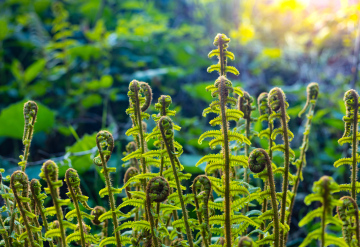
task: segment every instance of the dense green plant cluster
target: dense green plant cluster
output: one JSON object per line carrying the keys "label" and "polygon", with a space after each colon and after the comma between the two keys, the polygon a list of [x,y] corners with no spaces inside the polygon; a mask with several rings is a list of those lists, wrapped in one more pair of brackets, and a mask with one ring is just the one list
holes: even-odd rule
{"label": "dense green plant cluster", "polygon": [[[26,166],[38,109],[35,102],[30,101],[24,104],[25,125],[23,138],[24,152],[19,163],[20,169],[7,178],[1,177],[4,171],[0,169],[0,194],[5,204],[1,209],[0,222],[1,246],[68,246],[72,245],[89,246],[185,246],[226,247],[239,246],[269,246],[282,247],[286,246],[292,212],[306,159],[312,121],[319,92],[318,83],[309,83],[307,90],[307,101],[299,116],[308,111],[298,158],[289,145],[294,136],[289,127],[288,104],[285,93],[278,87],[259,95],[257,102],[260,116],[256,119],[252,117],[254,99],[246,92],[232,84],[226,73],[239,74],[237,69],[228,65],[228,59],[234,60],[236,56],[228,50],[230,40],[225,34],[218,34],[213,42],[216,48],[209,53],[209,57],[217,56],[218,63],[209,67],[208,72],[218,71],[219,76],[214,83],[206,88],[214,99],[203,112],[203,116],[211,115],[210,125],[218,129],[207,131],[200,136],[198,142],[211,138],[208,144],[215,152],[204,155],[195,165],[206,163],[205,175],[200,175],[193,179],[192,194],[182,185],[182,181],[191,179],[191,174],[185,173],[179,158],[184,150],[175,139],[175,131],[182,129],[170,118],[177,113],[170,109],[172,101],[170,96],[161,95],[155,105],[158,114],[153,114],[152,118],[156,125],[151,132],[147,132],[147,122],[150,118],[148,111],[152,103],[152,91],[149,84],[135,80],[129,82],[129,108],[125,111],[131,118],[132,126],[125,133],[134,139],[126,147],[126,155],[123,159],[126,170],[123,187],[115,188],[112,183],[112,175],[117,169],[108,165],[115,145],[113,135],[107,130],[100,131],[96,137],[97,154],[93,163],[100,168],[106,186],[99,191],[99,196],[108,198],[109,208],[88,205],[88,197],[82,194],[80,177],[75,169],[69,168],[66,172],[64,180],[68,190],[67,199],[62,199],[60,193],[63,181],[59,180],[58,165],[50,159],[44,163],[39,176],[47,186],[42,190],[41,182],[35,178],[29,183],[26,171]],[[310,223],[316,216],[321,219],[321,227],[308,235],[300,246],[306,246],[318,239],[321,246],[335,245],[342,246],[360,246],[359,217],[356,194],[360,187],[357,181],[358,145],[358,94],[352,89],[344,95],[346,110],[344,134],[339,143],[352,143],[352,156],[335,162],[336,167],[345,164],[352,166],[351,184],[338,185],[331,177],[323,176],[313,187],[313,193],[305,197],[305,203],[320,202],[321,206],[310,212],[299,222],[300,226]],[[266,150],[257,147],[251,142],[256,136],[267,140],[268,146]],[[342,227],[342,238],[327,230],[329,225]],[[265,129],[258,133],[252,131],[252,124],[257,121],[264,123]],[[273,152],[283,152],[283,163],[274,164]],[[335,193],[347,190],[352,197],[345,196],[338,200]],[[123,191],[126,195],[118,206],[116,199]],[[148,150],[150,140],[156,148]],[[50,206],[43,205],[51,199]],[[338,214],[332,215],[336,206]],[[195,211],[196,218],[189,217]],[[132,208],[125,212],[126,205]],[[296,174],[291,173],[296,167]]]}

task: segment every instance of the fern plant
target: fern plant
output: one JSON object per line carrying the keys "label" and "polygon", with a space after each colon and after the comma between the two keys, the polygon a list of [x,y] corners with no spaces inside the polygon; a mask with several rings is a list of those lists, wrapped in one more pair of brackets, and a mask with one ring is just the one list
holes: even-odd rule
{"label": "fern plant", "polygon": [[58,180],[58,166],[51,160],[49,160],[44,163],[39,176],[47,182],[48,188],[45,188],[45,192],[51,195],[54,206],[50,208],[47,208],[47,213],[52,215],[56,214],[58,223],[58,228],[47,231],[45,235],[46,238],[55,238],[55,237],[59,238],[60,246],[65,247],[67,246],[66,239],[66,234],[65,229],[69,228],[73,230],[77,227],[76,226],[64,220],[63,212],[61,207],[70,205],[70,199],[60,199],[59,189],[63,184],[63,182]]}
{"label": "fern plant", "polygon": [[193,247],[192,233],[190,228],[189,223],[188,215],[183,197],[182,190],[178,173],[177,169],[181,170],[181,165],[179,159],[175,154],[174,139],[174,130],[172,120],[168,117],[164,116],[159,119],[158,124],[161,133],[162,139],[165,145],[168,157],[170,161],[172,170],[176,184],[177,193],[179,198],[182,211],[183,215],[183,220],[185,227],[187,235],[188,243],[190,247]]}
{"label": "fern plant", "polygon": [[303,180],[302,172],[303,168],[306,164],[306,152],[308,149],[309,143],[309,139],[311,127],[313,117],[317,99],[319,94],[319,85],[314,82],[307,85],[307,100],[305,105],[303,109],[299,112],[299,118],[308,108],[309,110],[307,116],[306,114],[307,120],[305,125],[305,129],[303,135],[303,139],[302,144],[300,148],[300,155],[298,159],[293,163],[297,166],[297,171],[294,179],[294,183],[292,189],[292,193],[291,202],[289,208],[290,213],[287,220],[287,224],[290,225],[291,218],[297,192],[298,187],[300,182],[300,179]]}
{"label": "fern plant", "polygon": [[[251,123],[257,120],[251,117],[251,113],[257,108],[253,106],[252,105],[253,101],[254,101],[252,97],[250,96],[248,92],[244,91],[243,96],[239,96],[238,99],[238,110],[241,111],[244,115],[243,114],[243,118],[245,121],[245,136],[250,142],[251,140],[250,135]],[[250,148],[250,144],[246,143],[245,144],[245,156],[249,158]],[[249,181],[248,168],[245,168],[244,176],[244,180],[247,184]],[[246,211],[243,212],[246,213]]]}
{"label": "fern plant", "polygon": [[[249,162],[249,167],[252,172],[256,173],[258,177],[262,178],[269,186],[269,191],[271,199],[271,205],[272,209],[269,211],[264,211],[261,216],[264,221],[268,218],[273,218],[273,223],[272,221],[273,229],[273,234],[265,238],[259,238],[258,244],[266,243],[270,240],[274,245],[276,247],[280,247],[280,224],[278,212],[278,207],[276,195],[276,188],[273,174],[273,170],[271,160],[268,154],[265,150],[259,148],[252,151],[249,157],[248,164]],[[264,192],[268,193],[268,189]]]}
{"label": "fern plant", "polygon": [[358,142],[359,138],[358,127],[359,98],[358,94],[355,90],[351,89],[345,93],[344,97],[344,101],[346,109],[346,115],[342,118],[345,123],[345,130],[343,135],[338,141],[339,144],[342,145],[346,143],[351,143],[352,149],[352,154],[351,158],[343,158],[335,162],[334,165],[336,167],[343,165],[351,165],[351,185],[342,185],[343,190],[349,190],[352,198],[356,201],[356,196],[359,185],[357,181],[357,174],[358,170],[357,165],[360,160],[360,158],[357,152],[358,150]]}
{"label": "fern plant", "polygon": [[119,227],[117,216],[121,215],[120,211],[116,209],[114,194],[117,191],[112,186],[110,175],[111,172],[115,172],[117,168],[112,168],[107,166],[107,162],[108,162],[111,156],[114,146],[114,141],[113,137],[111,133],[107,131],[100,131],[96,137],[96,143],[99,153],[99,155],[94,158],[94,163],[97,165],[102,167],[101,172],[105,178],[105,188],[100,191],[99,194],[102,197],[106,195],[109,197],[110,211],[109,211],[98,218],[101,222],[111,217],[113,222],[114,228],[114,233],[115,237],[108,237],[102,240],[99,246],[103,246],[107,244],[116,244],[117,246],[121,246],[121,240],[119,230],[116,229]]}
{"label": "fern plant", "polygon": [[352,197],[345,196],[341,198],[340,197],[341,204],[337,206],[337,213],[339,218],[342,222],[342,228],[343,236],[347,244],[352,247],[356,247],[360,246],[360,235],[359,214],[358,205]]}
{"label": "fern plant", "polygon": [[[47,197],[46,194],[41,193],[41,185],[38,179],[32,179],[30,184],[30,188],[33,199],[35,204],[36,210],[38,212],[39,212],[42,219],[42,223],[46,232],[48,232],[50,230],[49,225],[47,221],[47,217],[45,216],[49,215],[49,214],[43,204],[44,204],[44,199]],[[48,241],[50,246],[51,247],[53,247],[54,246],[53,241]]]}
{"label": "fern plant", "polygon": [[97,239],[92,235],[85,232],[87,226],[83,227],[84,223],[83,219],[86,218],[93,220],[95,217],[80,210],[80,202],[87,210],[92,210],[87,203],[88,197],[83,195],[80,186],[80,179],[78,175],[76,170],[69,168],[66,172],[65,176],[65,180],[69,191],[67,194],[69,198],[73,201],[73,205],[75,206],[75,209],[67,213],[64,217],[68,220],[72,220],[73,218],[77,218],[78,224],[77,231],[71,234],[66,238],[66,242],[69,243],[75,241],[79,241],[80,239],[81,246],[86,246],[93,243],[98,243]]}
{"label": "fern plant", "polygon": [[326,233],[326,228],[328,224],[340,225],[343,223],[337,218],[333,217],[332,212],[335,207],[341,205],[340,201],[335,199],[332,194],[339,190],[339,186],[332,178],[327,176],[322,176],[320,180],[314,183],[313,188],[313,194],[306,196],[304,200],[307,205],[310,205],[312,202],[317,201],[321,202],[322,206],[315,210],[310,211],[299,223],[300,227],[305,225],[309,223],[316,217],[320,217],[321,221],[321,227],[308,234],[300,246],[300,247],[304,247],[309,245],[313,240],[319,240],[320,242],[319,246],[323,247],[331,245],[343,246],[347,246],[347,245],[343,238],[339,238],[330,234]]}
{"label": "fern plant", "polygon": [[29,191],[29,184],[27,175],[21,171],[16,171],[11,175],[10,185],[14,194],[15,199],[23,221],[26,231],[21,234],[18,238],[19,242],[25,241],[25,245],[31,246],[32,247],[36,247],[40,246],[40,239],[38,235],[35,242],[35,235],[41,231],[41,227],[36,227],[33,220],[36,219],[36,215],[32,212],[31,212],[29,204],[30,200],[29,195],[28,197]]}
{"label": "fern plant", "polygon": [[[277,135],[281,135],[283,138],[284,144],[279,144],[272,147],[272,151],[280,151],[284,153],[284,167],[283,176],[282,195],[281,204],[280,223],[285,226],[286,215],[288,187],[289,183],[289,171],[290,161],[295,157],[295,153],[290,147],[290,142],[294,136],[292,132],[288,129],[288,122],[290,118],[287,114],[286,110],[289,106],[286,100],[284,92],[279,88],[273,88],[269,93],[268,100],[268,104],[272,112],[269,118],[272,119],[279,118],[281,123],[281,127],[276,129],[272,133],[271,137],[274,141],[276,139]],[[285,238],[286,236],[282,228],[280,231],[280,246],[284,246]]]}
{"label": "fern plant", "polygon": [[[219,61],[217,65],[213,65],[208,68],[208,72],[218,71],[220,76],[213,85],[207,87],[206,89],[211,92],[211,96],[219,98],[210,104],[210,107],[204,110],[203,117],[210,113],[214,113],[219,116],[210,121],[211,126],[220,125],[220,130],[215,130],[206,132],[199,137],[199,145],[206,138],[215,138],[209,142],[211,149],[221,145],[222,150],[220,154],[209,154],[203,157],[197,164],[198,165],[204,162],[208,162],[207,171],[210,167],[213,169],[221,169],[223,176],[222,180],[224,190],[223,194],[225,207],[224,224],[225,242],[228,247],[232,246],[232,237],[231,228],[232,222],[231,218],[233,213],[231,207],[232,196],[238,193],[231,193],[231,186],[236,191],[234,183],[230,183],[233,177],[231,173],[231,168],[240,165],[247,168],[247,158],[243,156],[237,156],[230,154],[229,141],[237,141],[241,143],[251,144],[249,140],[244,136],[236,132],[229,130],[229,121],[237,121],[245,115],[237,109],[228,109],[227,104],[236,105],[236,99],[229,96],[230,93],[234,92],[243,97],[243,92],[238,88],[233,88],[231,81],[227,79],[226,74],[228,71],[238,76],[239,72],[235,68],[227,65],[227,58],[234,59],[234,55],[227,50],[230,39],[223,34],[219,34],[215,37],[214,44],[217,48],[209,53],[209,57],[216,55]],[[242,191],[246,191],[245,187]]]}
{"label": "fern plant", "polygon": [[29,154],[30,147],[33,135],[35,122],[37,116],[38,108],[37,104],[33,101],[29,101],[24,104],[23,114],[24,112],[24,129],[23,136],[22,140],[24,145],[24,154],[20,156],[21,162],[18,163],[21,168],[23,172],[25,171]]}

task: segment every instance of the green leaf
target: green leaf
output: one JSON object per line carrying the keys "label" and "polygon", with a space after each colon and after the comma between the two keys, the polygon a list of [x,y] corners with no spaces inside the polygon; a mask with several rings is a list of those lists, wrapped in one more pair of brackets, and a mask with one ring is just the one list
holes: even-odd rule
{"label": "green leaf", "polygon": [[65,159],[63,165],[59,166],[59,177],[63,177],[66,171],[70,166],[76,170],[80,174],[81,174],[89,170],[93,165],[93,160],[91,159],[91,155],[95,153],[97,149],[96,148],[96,137],[97,133],[93,133],[92,135],[85,134],[83,137],[74,144],[72,146],[66,147],[66,152],[69,153],[76,153],[80,152],[89,151],[89,153],[83,155],[73,156],[69,155],[69,159]]}
{"label": "green leaf", "polygon": [[27,84],[37,77],[43,70],[46,64],[46,60],[44,59],[40,59],[38,60],[32,64],[25,70],[24,75],[24,80],[25,84]]}

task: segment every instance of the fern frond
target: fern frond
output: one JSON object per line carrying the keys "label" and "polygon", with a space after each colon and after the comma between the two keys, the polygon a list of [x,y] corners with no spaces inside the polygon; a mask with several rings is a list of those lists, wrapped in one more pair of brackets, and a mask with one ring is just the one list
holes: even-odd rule
{"label": "fern frond", "polygon": [[139,221],[132,221],[126,222],[119,226],[119,227],[115,229],[115,231],[119,231],[125,229],[133,229],[138,231],[145,230],[150,230],[150,223],[147,221],[141,220]]}
{"label": "fern frond", "polygon": [[[270,149],[273,151],[280,151],[284,153],[286,152],[286,150],[284,144],[279,144],[274,146]],[[291,159],[294,159],[295,157],[295,153],[290,147],[289,150],[289,154]]]}
{"label": "fern frond", "polygon": [[320,207],[312,211],[310,211],[304,218],[303,217],[299,223],[300,228],[301,227],[307,224],[312,221],[315,217],[320,217],[322,216],[323,208],[324,207]]}
{"label": "fern frond", "polygon": [[[277,136],[278,135],[282,135],[283,137],[284,133],[283,128],[277,128],[273,130],[271,137],[272,140],[275,140]],[[289,139],[290,141],[294,138],[294,134],[289,130],[287,131],[288,133]]]}
{"label": "fern frond", "polygon": [[135,151],[129,154],[122,159],[123,162],[124,160],[124,162],[134,158],[138,158],[137,159],[141,158],[142,154],[142,151],[140,147],[139,149],[138,149]]}

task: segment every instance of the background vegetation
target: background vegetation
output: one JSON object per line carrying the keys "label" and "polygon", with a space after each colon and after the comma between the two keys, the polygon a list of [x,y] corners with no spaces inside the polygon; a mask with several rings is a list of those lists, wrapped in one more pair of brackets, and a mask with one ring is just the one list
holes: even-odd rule
{"label": "background vegetation", "polygon": [[[239,77],[228,75],[235,86],[240,86],[255,98],[262,92],[268,92],[273,86],[281,86],[287,96],[290,106],[288,113],[292,119],[289,124],[296,137],[291,145],[298,153],[303,131],[302,120],[296,116],[306,101],[305,86],[312,81],[319,82],[321,92],[313,124],[303,181],[300,186],[294,210],[289,240],[296,247],[311,229],[298,227],[299,220],[310,210],[303,202],[304,195],[311,193],[311,185],[323,175],[331,175],[338,184],[347,182],[350,172],[344,165],[337,169],[332,166],[335,161],[350,154],[349,148],[339,146],[337,141],[342,135],[344,125],[341,119],[346,110],[342,98],[345,91],[351,88],[358,89],[357,70],[355,65],[359,56],[357,51],[360,5],[347,1],[319,1],[315,4],[297,0],[249,1],[180,0],[176,1],[158,0],[139,1],[133,0],[78,0],[70,1],[32,0],[7,0],[0,3],[0,168],[5,168],[7,176],[18,168],[19,156],[22,152],[23,117],[22,108],[26,100],[35,100],[40,107],[31,149],[30,166],[26,171],[30,178],[38,178],[41,165],[47,159],[51,158],[60,165],[60,176],[63,177],[67,168],[72,167],[79,172],[90,205],[108,205],[97,193],[104,185],[98,169],[91,162],[96,152],[95,135],[101,129],[108,129],[114,134],[116,148],[108,165],[119,168],[114,183],[114,187],[122,185],[124,171],[121,160],[128,140],[124,133],[132,124],[125,111],[128,106],[127,87],[132,79],[146,81],[152,86],[155,100],[162,94],[170,94],[178,112],[173,121],[182,127],[181,135],[177,135],[176,140],[185,148],[181,160],[187,171],[196,175],[202,172],[203,167],[197,168],[193,165],[209,150],[207,142],[199,145],[197,141],[200,134],[209,129],[208,120],[200,115],[211,99],[211,95],[203,90],[214,78],[205,72],[210,63],[206,53],[212,49],[213,37],[218,33],[225,33],[232,39],[231,46],[237,60],[232,64],[241,72]],[[260,147],[263,142],[256,138],[254,146]],[[253,126],[255,131],[259,131],[262,126],[258,123]],[[149,119],[148,130],[156,125]]]}

